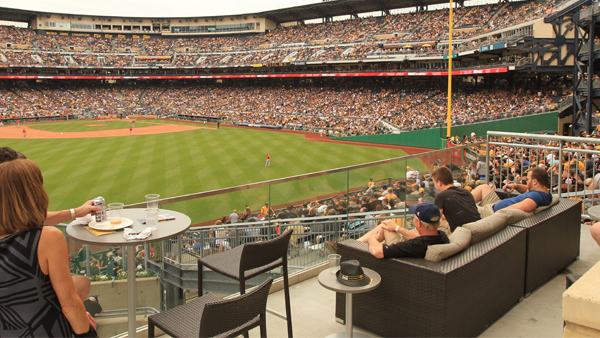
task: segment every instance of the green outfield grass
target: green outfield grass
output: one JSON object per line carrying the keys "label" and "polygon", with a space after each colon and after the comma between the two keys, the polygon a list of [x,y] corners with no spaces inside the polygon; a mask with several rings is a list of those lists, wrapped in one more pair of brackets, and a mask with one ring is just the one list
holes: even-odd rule
{"label": "green outfield grass", "polygon": [[[260,130],[223,127],[219,129],[203,129],[174,133],[125,137],[79,139],[12,139],[0,140],[0,145],[14,148],[39,164],[44,174],[45,187],[50,197],[50,210],[60,210],[80,205],[83,201],[99,196],[104,196],[107,202],[122,202],[128,204],[144,201],[144,194],[157,192],[163,198],[253,183],[406,155],[401,150],[306,141],[303,135]],[[274,206],[346,191],[349,182],[351,187],[365,186],[370,176],[377,180],[403,175],[406,163],[395,163],[314,178],[167,205],[162,207],[188,213],[195,224],[231,214],[233,209],[242,210],[247,203],[255,211],[268,201]],[[79,131],[92,121],[36,125],[35,128],[62,132]],[[271,167],[264,167],[266,152],[271,154]],[[407,164],[419,169],[423,165],[416,159]]]}

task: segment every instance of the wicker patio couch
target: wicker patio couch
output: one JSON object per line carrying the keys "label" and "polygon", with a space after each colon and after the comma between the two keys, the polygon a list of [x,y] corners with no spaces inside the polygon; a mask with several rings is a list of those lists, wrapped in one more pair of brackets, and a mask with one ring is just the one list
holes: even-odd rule
{"label": "wicker patio couch", "polygon": [[533,291],[565,268],[579,256],[581,224],[580,218],[581,210],[581,201],[562,198],[559,203],[545,210],[511,225],[511,226],[526,229],[527,235],[527,248],[525,280],[525,295],[528,296]]}
{"label": "wicker patio couch", "polygon": [[[381,285],[372,292],[355,295],[353,303],[354,324],[384,337],[411,336],[477,336],[507,312],[529,292],[542,284],[579,256],[579,224],[580,202],[562,199],[558,204],[505,228],[480,242],[472,245],[457,255],[438,262],[410,258],[388,259],[378,259],[369,254],[367,244],[351,240],[338,243],[338,251],[343,260],[358,259],[362,265],[378,272],[382,277]],[[336,294],[336,317],[345,320],[345,299],[343,294]]]}

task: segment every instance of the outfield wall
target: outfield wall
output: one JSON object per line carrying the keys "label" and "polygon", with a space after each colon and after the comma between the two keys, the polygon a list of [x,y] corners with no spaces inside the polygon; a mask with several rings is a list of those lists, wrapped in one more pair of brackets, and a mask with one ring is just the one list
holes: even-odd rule
{"label": "outfield wall", "polygon": [[[479,136],[485,136],[489,130],[507,132],[522,132],[533,133],[545,131],[558,131],[558,111],[532,115],[522,117],[505,119],[480,123],[456,126],[452,126],[451,131],[453,136],[457,135],[461,137],[464,135],[470,135],[470,133],[474,131]],[[446,136],[446,128],[442,128],[441,135]]]}
{"label": "outfield wall", "polygon": [[[487,135],[487,130],[513,132],[528,132],[532,133],[544,131],[558,131],[558,112],[551,112],[549,113],[539,114],[515,118],[504,119],[473,124],[454,126],[451,129],[451,134],[460,136],[469,135],[474,132],[479,136]],[[447,132],[447,128],[437,128],[403,132],[399,134],[389,134],[337,137],[331,137],[331,139],[339,140],[407,146],[422,147],[436,149],[441,149],[445,148],[445,137]]]}
{"label": "outfield wall", "polygon": [[411,146],[436,149],[442,149],[443,145],[442,141],[446,142],[441,136],[441,132],[440,128],[436,128],[432,129],[426,129],[407,132],[403,132],[399,134],[387,134],[369,135],[340,137],[330,137],[330,139],[338,140],[351,141],[370,143],[388,144],[393,145]]}

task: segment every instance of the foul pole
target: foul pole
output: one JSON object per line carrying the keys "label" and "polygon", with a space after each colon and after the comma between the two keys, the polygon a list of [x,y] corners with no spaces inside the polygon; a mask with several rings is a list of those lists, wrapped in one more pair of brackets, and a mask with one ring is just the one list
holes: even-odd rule
{"label": "foul pole", "polygon": [[449,34],[448,57],[448,96],[447,119],[447,137],[451,137],[451,114],[452,92],[452,63],[453,49],[452,45],[453,27],[453,0],[450,0],[449,17]]}

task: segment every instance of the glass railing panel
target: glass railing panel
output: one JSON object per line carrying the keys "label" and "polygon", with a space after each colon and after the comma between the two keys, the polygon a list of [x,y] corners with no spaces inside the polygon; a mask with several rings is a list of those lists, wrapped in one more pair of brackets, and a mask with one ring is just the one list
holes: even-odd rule
{"label": "glass railing panel", "polygon": [[[348,181],[347,170],[340,172],[322,172],[310,177],[273,184],[269,186],[270,192],[269,200],[277,216],[283,213],[284,217],[290,216],[298,211],[302,211],[298,207],[306,203],[308,208],[315,208],[318,213],[322,214],[330,209],[326,205],[332,205],[338,208],[340,199],[346,194],[348,187]],[[285,210],[292,205],[292,210]]]}
{"label": "glass railing panel", "polygon": [[[404,159],[386,160],[374,165],[366,165],[361,168],[351,170],[349,174],[351,180],[359,185],[350,187],[350,208],[356,210],[362,214],[368,211],[372,214],[361,216],[349,213],[347,237],[357,239],[380,224],[383,219],[390,218],[400,226],[404,226],[403,217],[408,196],[411,188],[407,184],[407,170],[413,170],[406,165],[410,163],[415,168],[420,168],[413,159],[408,162]],[[373,178],[374,185],[369,185],[364,182],[371,182],[366,177]],[[381,212],[377,206],[381,204]]]}
{"label": "glass railing panel", "polygon": [[[198,224],[214,224],[217,220],[221,220],[226,223],[230,215],[235,211],[241,216],[244,212],[247,205],[255,216],[256,216],[269,200],[269,185],[256,184],[255,185],[235,187],[229,191],[212,195],[206,192],[199,195],[180,198],[185,200],[169,203],[161,203],[159,209],[172,210],[183,213],[190,217],[193,225]],[[143,204],[138,207],[144,207]]]}

